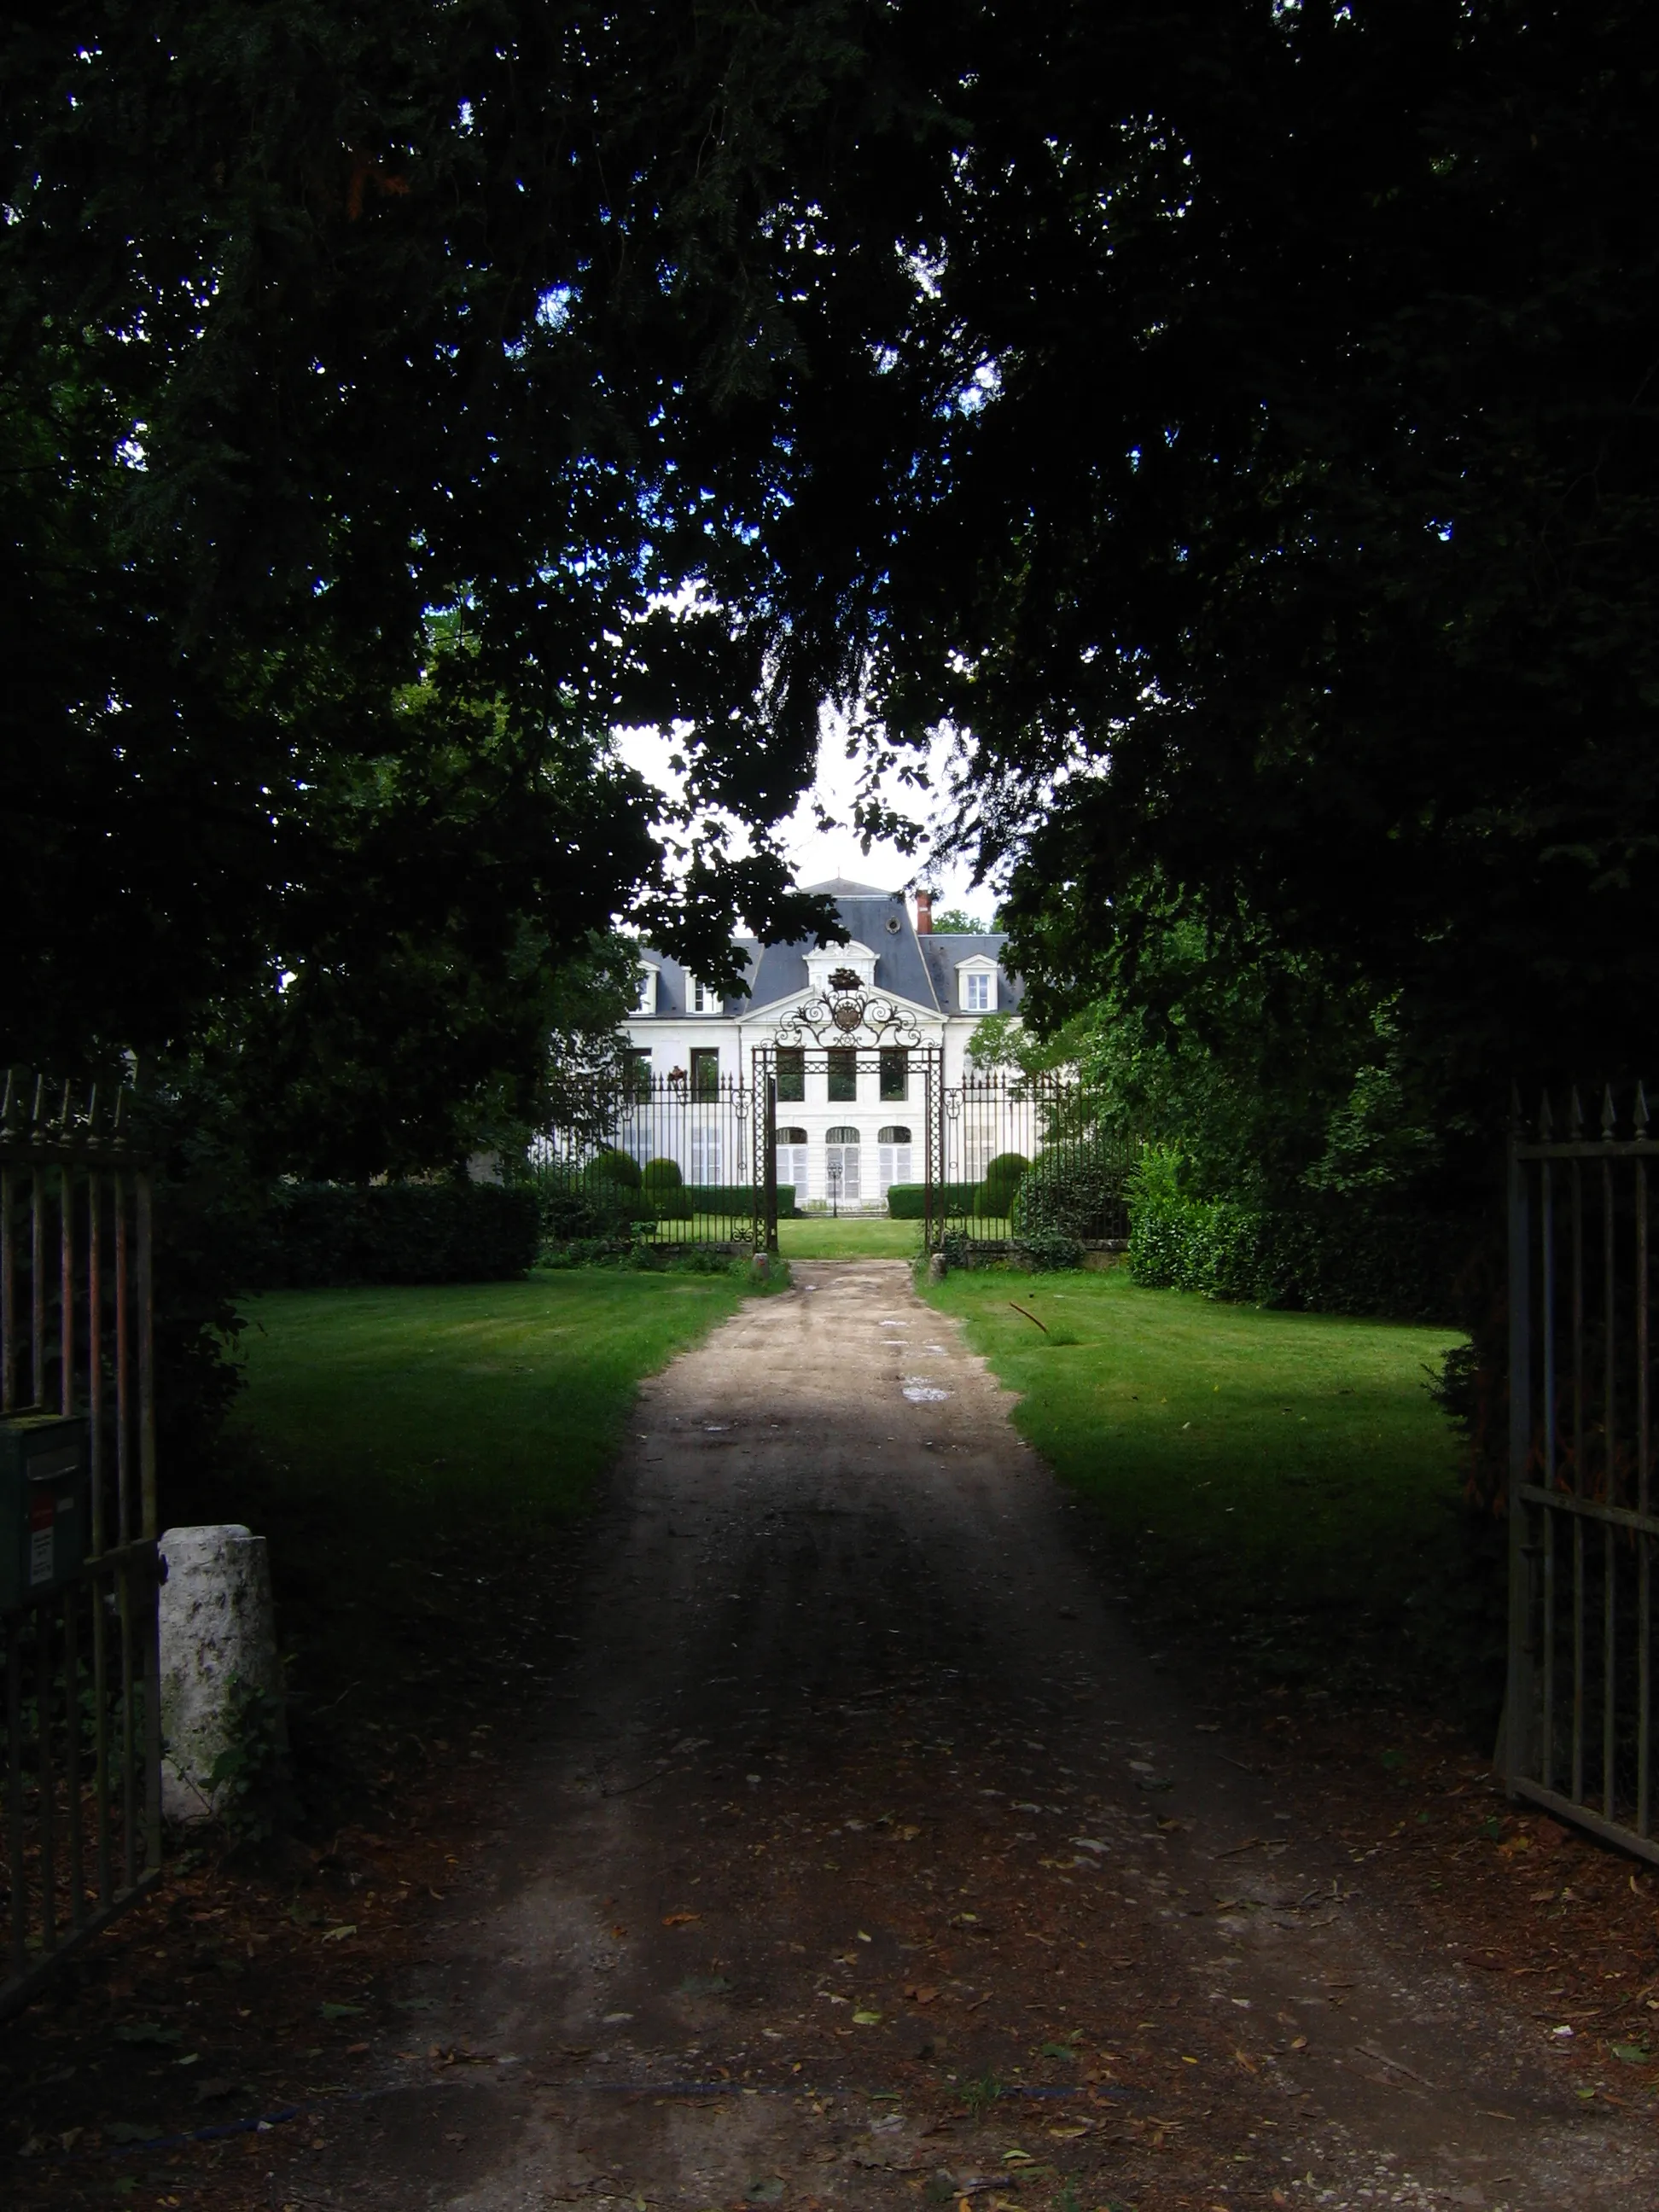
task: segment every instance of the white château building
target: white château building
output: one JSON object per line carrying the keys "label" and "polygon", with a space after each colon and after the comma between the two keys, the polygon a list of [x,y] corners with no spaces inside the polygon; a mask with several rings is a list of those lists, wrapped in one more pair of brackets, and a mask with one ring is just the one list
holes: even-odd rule
{"label": "white ch\u00e2teau building", "polygon": [[[684,1081],[690,1098],[710,1095],[721,1080],[749,1083],[756,1048],[775,1046],[802,1009],[844,988],[849,971],[862,991],[890,1004],[905,1036],[941,1052],[944,1085],[961,1083],[969,1040],[985,1015],[1017,1012],[1022,992],[1001,965],[1004,937],[934,933],[928,894],[917,893],[914,917],[903,894],[837,878],[807,888],[832,898],[850,941],[822,948],[813,942],[766,946],[740,939],[748,981],[741,994],[723,996],[650,947],[642,947],[640,999],[629,1030],[641,1072]],[[922,1180],[921,1085],[912,1051],[901,1045],[860,1052],[833,1048],[805,1052],[786,1041],[778,1060],[778,1178],[802,1206],[833,1200],[853,1209],[882,1207],[889,1185]],[[708,1154],[720,1142],[719,1121],[711,1115],[702,1135],[690,1132],[701,1156],[684,1164],[690,1182],[715,1184],[729,1180],[734,1164]],[[983,1162],[967,1160],[966,1173],[982,1172]]]}

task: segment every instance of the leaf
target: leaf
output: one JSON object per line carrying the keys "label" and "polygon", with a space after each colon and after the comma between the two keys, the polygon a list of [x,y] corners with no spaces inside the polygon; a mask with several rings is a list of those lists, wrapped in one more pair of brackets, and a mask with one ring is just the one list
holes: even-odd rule
{"label": "leaf", "polygon": [[117,2121],[107,2124],[101,2131],[107,2142],[122,2144],[149,2142],[161,2139],[165,2132],[160,2124],[136,2124]]}
{"label": "leaf", "polygon": [[690,1996],[710,1996],[726,1993],[734,1986],[729,1979],[719,1974],[703,1976],[688,1974],[679,1985],[680,1992]]}
{"label": "leaf", "polygon": [[936,2001],[940,1992],[936,1985],[917,1984],[905,1986],[902,1993],[907,2000],[923,2006],[930,2004]]}
{"label": "leaf", "polygon": [[116,2039],[125,2044],[175,2046],[182,2043],[182,2031],[155,2021],[143,2021],[118,2026],[114,2031]]}
{"label": "leaf", "polygon": [[1648,2064],[1650,2061],[1651,2053],[1644,2045],[1626,2043],[1610,2045],[1613,2056],[1628,2064]]}
{"label": "leaf", "polygon": [[858,2025],[869,2025],[880,2024],[884,2015],[879,2010],[866,2009],[857,2009],[852,2014],[853,2022]]}
{"label": "leaf", "polygon": [[700,1912],[687,1911],[678,1911],[663,1917],[661,1923],[663,1927],[670,1929],[688,1925],[699,1921],[702,1917]]}
{"label": "leaf", "polygon": [[362,2005],[349,2002],[325,2001],[318,2008],[324,2021],[335,2021],[362,2015],[366,2009]]}
{"label": "leaf", "polygon": [[745,2201],[751,2203],[773,2204],[780,2202],[785,2192],[785,2184],[780,2178],[771,2177],[752,2182],[745,2192]]}
{"label": "leaf", "polygon": [[321,1939],[323,1942],[331,1942],[343,1941],[355,1935],[357,1931],[356,1923],[345,1923],[331,1927],[325,1930]]}

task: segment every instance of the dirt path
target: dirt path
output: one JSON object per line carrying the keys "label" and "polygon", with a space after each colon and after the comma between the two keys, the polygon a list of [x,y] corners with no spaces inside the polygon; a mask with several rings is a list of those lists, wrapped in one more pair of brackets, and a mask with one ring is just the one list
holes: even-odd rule
{"label": "dirt path", "polygon": [[549,1726],[524,1748],[521,1787],[482,1864],[447,1899],[426,1960],[404,1996],[408,2050],[375,2059],[380,2083],[302,2143],[274,2136],[266,2192],[276,2205],[497,2208],[592,2204],[1021,2203],[1079,2211],[1281,2204],[1597,2207],[1659,2197],[1659,2160],[1646,2123],[1575,2094],[1537,2018],[1504,2007],[1292,1815],[1129,1642],[1054,1483],[1009,1425],[1007,1396],[893,1262],[799,1265],[793,1293],[753,1304],[648,1388],[572,1632],[580,1646]]}

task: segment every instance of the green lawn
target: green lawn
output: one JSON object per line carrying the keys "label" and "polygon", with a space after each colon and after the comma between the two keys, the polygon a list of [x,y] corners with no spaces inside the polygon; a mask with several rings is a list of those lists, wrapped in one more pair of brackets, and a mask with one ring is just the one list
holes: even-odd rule
{"label": "green lawn", "polygon": [[232,1472],[210,1517],[242,1519],[269,1539],[281,1637],[289,1651],[307,1801],[345,1810],[374,1753],[403,1726],[432,1727],[449,1700],[540,1666],[559,1627],[560,1572],[571,1551],[571,1528],[617,1452],[639,1382],[735,1310],[747,1292],[740,1278],[592,1269],[477,1285],[272,1293],[246,1302],[246,1382],[231,1424]]}
{"label": "green lawn", "polygon": [[[1236,1638],[1278,1672],[1304,1674],[1387,1662],[1407,1616],[1409,1598],[1452,1570],[1457,1542],[1455,1439],[1425,1386],[1454,1338],[1444,1330],[1224,1305],[1190,1294],[1137,1288],[1121,1271],[1039,1279],[994,1272],[954,1273],[926,1293],[943,1310],[965,1317],[971,1341],[1021,1400],[1014,1418],[1021,1431],[1093,1510],[1127,1582],[1158,1619],[1197,1625]],[[1048,1326],[1048,1335],[1012,1308],[1016,1301]]]}
{"label": "green lawn", "polygon": [[877,1255],[910,1259],[920,1250],[922,1224],[917,1221],[893,1220],[882,1216],[836,1218],[828,1215],[804,1215],[779,1220],[779,1251],[787,1259],[826,1259]]}

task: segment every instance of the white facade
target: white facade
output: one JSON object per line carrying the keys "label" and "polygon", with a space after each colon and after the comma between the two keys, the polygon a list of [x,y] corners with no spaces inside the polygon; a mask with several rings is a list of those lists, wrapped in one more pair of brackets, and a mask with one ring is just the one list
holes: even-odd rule
{"label": "white facade", "polygon": [[[654,1078],[681,1077],[693,1099],[714,1073],[729,1083],[752,1083],[757,1048],[801,1043],[787,1026],[804,1006],[836,994],[834,978],[851,973],[861,992],[890,1007],[911,1047],[861,1040],[859,1050],[830,1060],[814,1046],[799,1062],[779,1062],[778,1170],[780,1186],[793,1188],[799,1206],[836,1205],[844,1210],[882,1211],[889,1185],[924,1180],[922,1052],[938,1049],[945,1087],[962,1082],[969,1039],[986,1014],[1014,1012],[1020,991],[1000,966],[1001,937],[951,937],[917,927],[902,894],[838,881],[810,887],[835,897],[850,939],[844,945],[744,946],[750,983],[747,994],[719,1001],[674,962],[642,947],[641,1005],[629,1028],[635,1053]],[[683,1163],[688,1182],[734,1181],[730,1164],[701,1159]],[[983,1170],[972,1158],[974,1133],[966,1130],[969,1174]],[[687,1139],[695,1145],[699,1116],[693,1107]]]}

